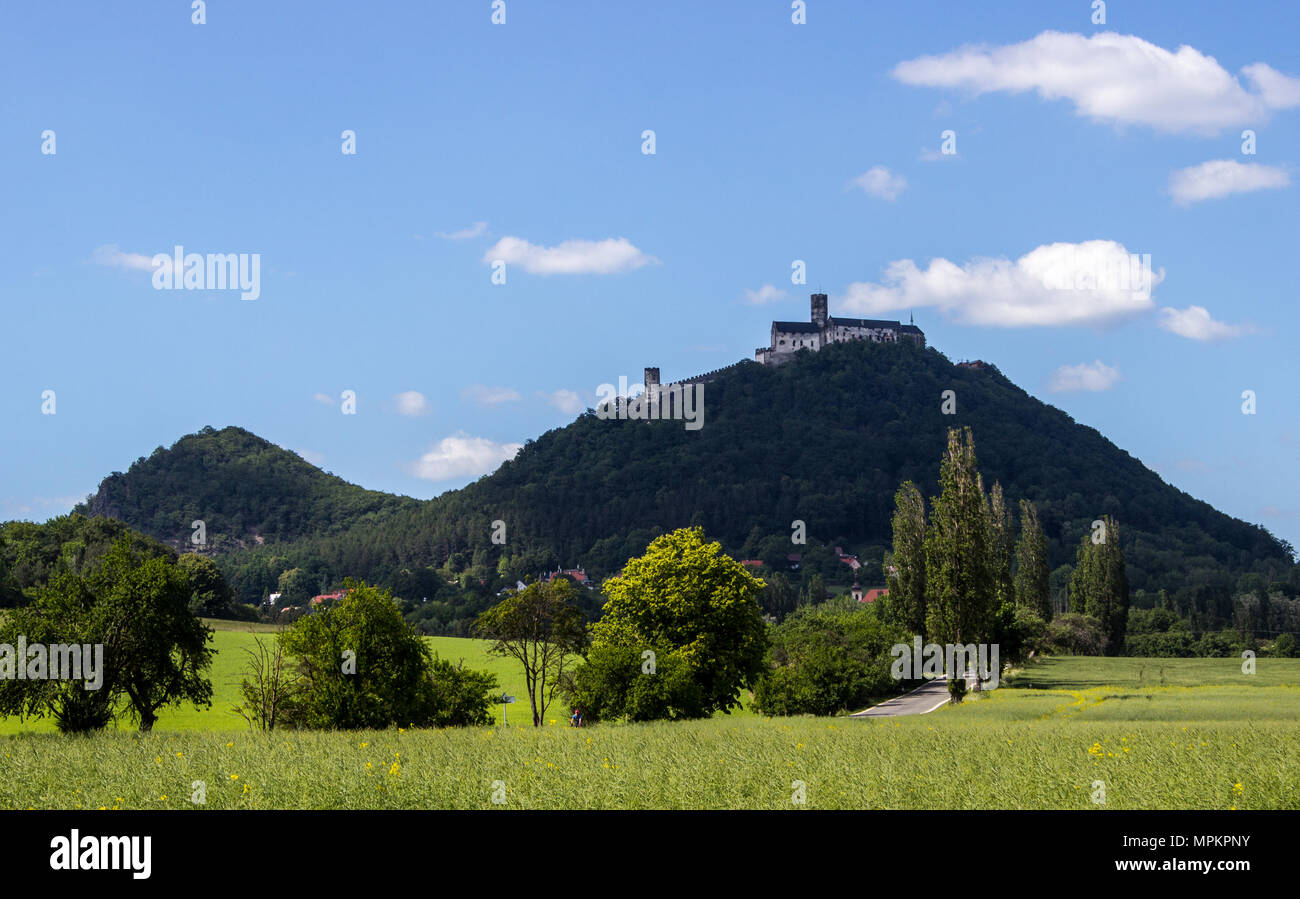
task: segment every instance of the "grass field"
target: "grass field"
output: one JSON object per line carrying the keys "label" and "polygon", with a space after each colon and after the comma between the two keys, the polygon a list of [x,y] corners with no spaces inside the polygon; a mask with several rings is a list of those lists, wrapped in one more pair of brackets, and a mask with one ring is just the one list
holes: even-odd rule
{"label": "grass field", "polygon": [[[1239,660],[1050,658],[1008,676],[1003,687],[925,716],[891,719],[730,717],[683,723],[568,728],[559,714],[555,727],[262,734],[177,727],[145,736],[121,731],[80,739],[39,732],[0,738],[0,807],[7,808],[788,808],[1051,808],[1300,809],[1300,660],[1260,659],[1256,675],[1242,675]],[[464,640],[442,645],[480,668],[500,661],[472,657]],[[195,780],[206,784],[206,804],[190,802]],[[799,780],[807,804],[793,802]]]}

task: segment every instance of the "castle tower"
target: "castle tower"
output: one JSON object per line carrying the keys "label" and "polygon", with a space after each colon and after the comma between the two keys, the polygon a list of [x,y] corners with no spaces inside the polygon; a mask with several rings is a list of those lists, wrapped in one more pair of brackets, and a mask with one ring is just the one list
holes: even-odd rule
{"label": "castle tower", "polygon": [[658,367],[646,367],[644,370],[644,386],[648,394],[653,387],[658,387],[660,384],[660,371]]}
{"label": "castle tower", "polygon": [[816,293],[811,295],[811,322],[819,328],[825,328],[828,316],[828,299],[826,294],[822,293]]}

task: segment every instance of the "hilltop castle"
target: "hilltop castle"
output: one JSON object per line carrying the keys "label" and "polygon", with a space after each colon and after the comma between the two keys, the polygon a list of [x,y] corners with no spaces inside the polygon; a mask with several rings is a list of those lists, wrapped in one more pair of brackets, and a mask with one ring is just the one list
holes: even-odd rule
{"label": "hilltop castle", "polygon": [[[896,343],[901,340],[909,340],[923,348],[926,344],[924,333],[912,323],[904,325],[897,321],[833,318],[828,315],[828,299],[826,293],[811,294],[811,309],[810,322],[792,322],[772,321],[770,346],[756,349],[755,358],[758,363],[775,366],[791,360],[800,349],[816,351],[830,343],[864,340]],[[681,404],[680,391],[690,385],[707,383],[723,373],[738,366],[755,364],[750,359],[742,359],[737,363],[692,377],[672,382],[668,387],[677,388],[676,403]],[[645,367],[643,385],[646,391],[657,398],[666,389],[661,383],[659,367]],[[622,378],[618,389],[611,385],[601,385],[597,397],[606,396],[606,401],[627,395],[627,386]],[[673,408],[673,397],[669,396],[669,408]],[[612,413],[610,417],[623,417]]]}
{"label": "hilltop castle", "polygon": [[811,313],[809,322],[790,322],[774,321],[771,327],[770,346],[756,349],[755,358],[761,364],[776,365],[789,361],[799,349],[819,350],[823,346],[831,343],[858,340],[870,340],[876,342],[896,342],[904,338],[924,347],[925,339],[923,332],[913,324],[903,324],[893,321],[829,317],[828,312],[828,299],[826,293],[811,294]]}

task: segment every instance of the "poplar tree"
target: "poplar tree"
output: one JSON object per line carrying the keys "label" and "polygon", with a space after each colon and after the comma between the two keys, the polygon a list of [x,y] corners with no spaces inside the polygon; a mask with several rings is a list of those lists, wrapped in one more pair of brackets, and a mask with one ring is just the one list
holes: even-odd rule
{"label": "poplar tree", "polygon": [[1052,615],[1049,581],[1049,567],[1047,555],[1047,542],[1040,523],[1035,505],[1023,498],[1020,502],[1021,531],[1016,550],[1017,569],[1015,579],[1016,600],[1018,604],[1036,612],[1046,621],[1051,621]]}
{"label": "poplar tree", "polygon": [[1015,602],[1015,589],[1011,569],[1011,565],[1014,549],[1014,526],[1013,515],[1007,507],[1000,482],[995,482],[990,495],[989,516],[989,535],[990,563],[996,594],[997,608],[1010,611]]}
{"label": "poplar tree", "polygon": [[932,501],[932,510],[925,538],[927,589],[926,620],[929,638],[940,643],[976,643],[985,641],[991,631],[996,591],[990,565],[988,512],[977,470],[973,438],[969,429],[949,429],[947,446],[940,470],[941,495]]}
{"label": "poplar tree", "polygon": [[905,481],[894,495],[896,508],[892,519],[893,539],[892,572],[887,575],[888,601],[884,606],[888,620],[915,635],[924,635],[926,623],[926,593],[927,587],[925,549],[926,526],[924,497],[913,482]]}
{"label": "poplar tree", "polygon": [[1100,621],[1105,640],[1104,653],[1115,656],[1122,651],[1126,630],[1129,601],[1129,592],[1123,555],[1120,547],[1118,526],[1110,516],[1104,516],[1099,538],[1095,543],[1092,533],[1084,537],[1078,550],[1076,564],[1069,584],[1069,601],[1071,611],[1091,616]]}

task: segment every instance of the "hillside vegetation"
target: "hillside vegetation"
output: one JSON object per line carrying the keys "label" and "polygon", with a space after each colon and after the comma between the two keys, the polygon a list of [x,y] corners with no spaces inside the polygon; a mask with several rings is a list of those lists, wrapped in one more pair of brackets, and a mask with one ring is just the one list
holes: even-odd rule
{"label": "hillside vegetation", "polygon": [[[827,548],[839,544],[868,562],[864,580],[881,582],[879,560],[889,543],[893,492],[907,479],[932,496],[948,427],[970,426],[980,449],[980,468],[987,485],[999,480],[1013,509],[1022,497],[1037,504],[1053,570],[1072,561],[1077,543],[1094,520],[1109,514],[1121,524],[1130,585],[1136,591],[1213,592],[1198,603],[1231,611],[1231,592],[1242,573],[1280,581],[1293,564],[1291,547],[1259,526],[1234,519],[1176,489],[1096,431],[1030,396],[995,369],[959,368],[934,349],[864,343],[833,345],[777,368],[738,364],[704,386],[704,427],[690,432],[678,421],[604,421],[589,410],[570,425],[544,433],[489,477],[426,502],[367,491],[319,471],[295,455],[239,429],[203,430],[105,480],[85,511],[117,517],[162,540],[186,539],[192,519],[204,519],[228,580],[244,601],[261,601],[292,568],[308,593],[331,588],[348,575],[386,586],[408,601],[430,600],[430,616],[444,626],[458,614],[449,603],[483,604],[502,583],[560,566],[583,565],[595,578],[613,573],[660,532],[696,524],[738,557],[777,560],[798,549],[836,578],[850,575]],[[505,520],[510,538],[504,547],[491,543],[492,521]],[[791,522],[806,522],[808,546],[791,546]],[[484,594],[480,601],[445,591],[450,579]],[[955,391],[957,414],[942,414],[941,393]]]}

